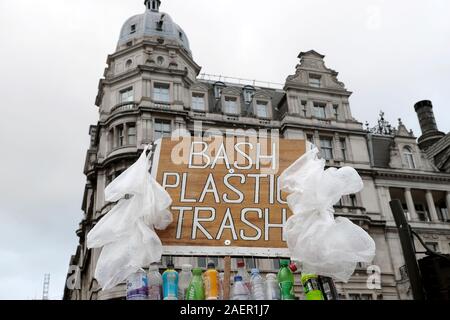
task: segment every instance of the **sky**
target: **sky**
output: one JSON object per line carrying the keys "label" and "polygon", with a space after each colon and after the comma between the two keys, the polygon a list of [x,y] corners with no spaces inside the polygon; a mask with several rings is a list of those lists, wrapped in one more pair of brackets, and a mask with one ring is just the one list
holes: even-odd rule
{"label": "sky", "polygon": [[[70,257],[75,251],[77,244],[76,230],[82,218],[81,204],[85,181],[82,170],[89,141],[88,128],[98,120],[98,109],[94,105],[98,83],[106,66],[107,55],[114,52],[122,25],[128,17],[144,11],[143,0],[0,0],[0,232],[0,299],[41,299],[44,274],[51,273],[50,299],[61,299]],[[446,0],[415,1],[349,0],[162,0],[161,11],[169,13],[189,37],[194,58],[205,73],[283,83],[288,75],[294,74],[299,52],[313,49],[325,55],[326,65],[340,73],[339,78],[353,94],[350,101],[354,117],[361,122],[375,124],[380,110],[384,111],[388,120],[395,126],[401,117],[405,125],[420,137],[420,130],[413,106],[418,101],[425,99],[432,100],[439,130],[450,132],[450,115],[448,103],[450,99],[450,18],[450,2]]]}

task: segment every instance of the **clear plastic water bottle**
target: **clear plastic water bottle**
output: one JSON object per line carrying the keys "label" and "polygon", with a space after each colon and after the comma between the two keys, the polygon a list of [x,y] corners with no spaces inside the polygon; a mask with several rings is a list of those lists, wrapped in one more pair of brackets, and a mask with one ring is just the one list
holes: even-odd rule
{"label": "clear plastic water bottle", "polygon": [[252,277],[251,275],[251,296],[253,300],[263,300],[265,299],[264,288],[264,281],[260,274],[260,273],[259,269],[255,268],[251,270]]}
{"label": "clear plastic water bottle", "polygon": [[192,279],[192,265],[186,264],[182,266],[182,270],[180,274],[179,273],[178,293],[178,300],[186,300],[186,292]]}
{"label": "clear plastic water bottle", "polygon": [[237,274],[239,276],[241,276],[243,283],[248,287],[246,288],[250,291],[251,289],[250,276],[248,272],[245,267],[245,262],[243,261],[238,261],[237,264],[238,269]]}
{"label": "clear plastic water bottle", "polygon": [[232,288],[232,300],[250,300],[250,293],[247,287],[244,283],[241,276],[237,275],[239,276],[235,276],[234,280],[234,284]]}
{"label": "clear plastic water bottle", "polygon": [[219,273],[219,300],[224,300],[224,273],[222,272],[223,273]]}
{"label": "clear plastic water bottle", "polygon": [[267,274],[266,276],[266,280],[264,284],[265,299],[268,300],[281,300],[281,293],[276,274]]}
{"label": "clear plastic water bottle", "polygon": [[148,300],[148,280],[146,272],[141,269],[136,272],[130,275],[127,280],[127,300]]}
{"label": "clear plastic water bottle", "polygon": [[149,295],[148,299],[151,300],[162,300],[162,288],[163,280],[161,274],[159,273],[159,269],[157,265],[152,265],[149,267],[148,278]]}

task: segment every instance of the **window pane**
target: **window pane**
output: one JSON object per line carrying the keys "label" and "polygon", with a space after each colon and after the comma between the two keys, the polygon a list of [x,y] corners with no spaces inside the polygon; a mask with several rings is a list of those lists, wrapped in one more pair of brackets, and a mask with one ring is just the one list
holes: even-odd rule
{"label": "window pane", "polygon": [[318,118],[326,118],[326,111],[325,113],[326,106],[323,104],[316,103],[314,104],[315,116]]}
{"label": "window pane", "polygon": [[133,102],[134,98],[134,93],[133,88],[127,88],[127,89],[120,91],[120,103],[131,102]]}
{"label": "window pane", "polygon": [[320,139],[322,155],[326,160],[330,160],[333,159],[332,143],[331,139],[327,138],[322,138]]}
{"label": "window pane", "polygon": [[235,98],[230,97],[226,97],[225,100],[225,111],[226,113],[235,114],[237,113],[237,99]]}
{"label": "window pane", "polygon": [[259,101],[257,104],[257,116],[263,118],[267,118],[268,116],[268,104],[267,102],[263,102]]}
{"label": "window pane", "polygon": [[170,86],[167,84],[162,84],[156,83],[154,86],[154,100],[158,101],[159,102],[169,102],[170,97],[169,92]]}
{"label": "window pane", "polygon": [[310,75],[309,78],[309,82],[310,86],[320,88],[321,86],[321,76],[317,75]]}
{"label": "window pane", "polygon": [[195,110],[205,111],[205,98],[203,94],[193,94],[192,99],[192,108]]}
{"label": "window pane", "polygon": [[136,143],[136,133],[137,133],[135,125],[129,124],[128,131],[128,144],[131,145],[135,145]]}

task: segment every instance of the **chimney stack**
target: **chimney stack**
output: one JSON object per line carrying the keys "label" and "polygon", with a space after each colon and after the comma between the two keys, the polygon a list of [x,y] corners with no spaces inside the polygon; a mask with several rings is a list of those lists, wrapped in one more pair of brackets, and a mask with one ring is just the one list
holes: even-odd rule
{"label": "chimney stack", "polygon": [[425,150],[441,139],[445,134],[439,131],[437,127],[436,121],[434,116],[432,102],[428,100],[423,100],[415,104],[415,110],[418,116],[418,117],[422,132],[422,136],[418,140],[418,142],[420,149]]}

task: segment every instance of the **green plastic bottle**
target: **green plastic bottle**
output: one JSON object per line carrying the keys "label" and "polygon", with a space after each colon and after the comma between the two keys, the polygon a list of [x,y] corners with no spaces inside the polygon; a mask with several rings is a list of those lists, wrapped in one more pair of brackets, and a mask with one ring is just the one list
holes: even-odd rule
{"label": "green plastic bottle", "polygon": [[280,266],[281,266],[277,276],[278,281],[281,291],[281,300],[295,300],[294,287],[294,276],[288,266],[289,266],[290,261],[288,260],[281,260],[280,262]]}
{"label": "green plastic bottle", "polygon": [[302,274],[301,280],[306,298],[306,300],[324,300],[324,297],[322,292],[320,288],[319,279],[317,275],[311,274]]}
{"label": "green plastic bottle", "polygon": [[194,301],[199,300],[205,300],[205,293],[202,275],[202,269],[198,268],[194,268],[196,269],[193,269],[193,277],[187,289],[186,294],[186,300]]}

